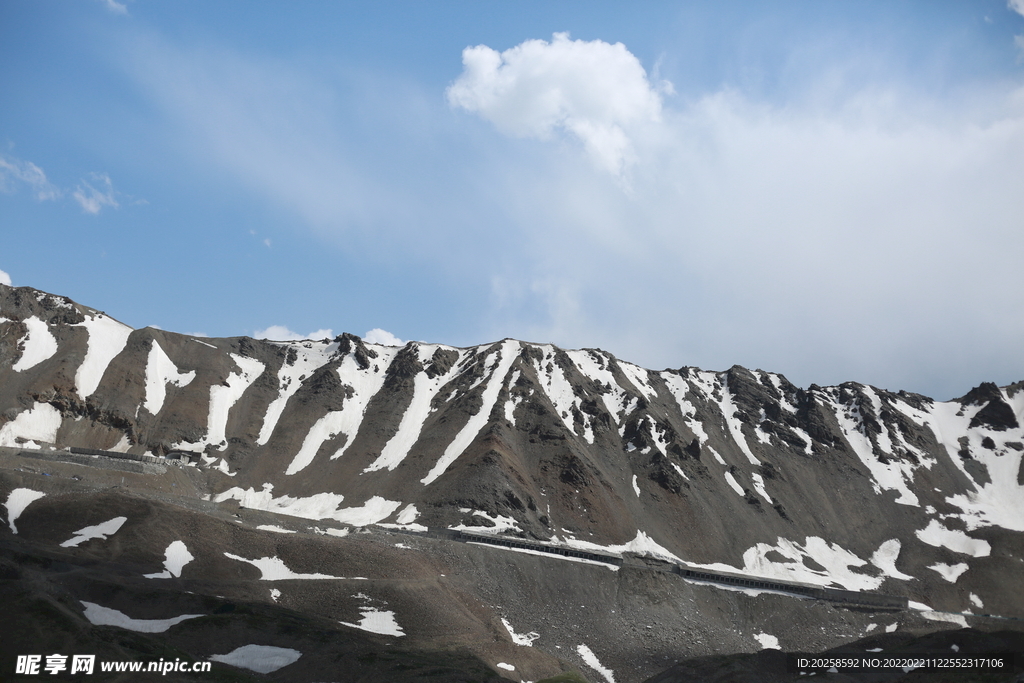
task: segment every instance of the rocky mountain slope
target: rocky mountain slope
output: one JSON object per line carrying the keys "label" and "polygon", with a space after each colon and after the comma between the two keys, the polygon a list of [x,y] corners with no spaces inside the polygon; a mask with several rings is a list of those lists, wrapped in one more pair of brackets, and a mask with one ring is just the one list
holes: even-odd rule
{"label": "rocky mountain slope", "polygon": [[[263,583],[271,565],[328,579],[287,579],[294,586],[279,604],[335,622],[359,624],[351,611],[388,612],[417,648],[463,648],[496,675],[531,681],[573,665],[593,680],[640,681],[684,656],[757,650],[769,643],[802,650],[835,646],[890,622],[918,630],[1014,623],[975,615],[1024,618],[1024,382],[1005,387],[983,384],[950,403],[858,384],[800,389],[778,374],[736,366],[720,373],[690,368],[652,372],[595,349],[571,350],[508,339],[467,349],[411,341],[402,348],[370,344],[352,335],[299,342],[196,338],[151,328],[136,330],[61,296],[0,285],[0,446],[10,449],[0,485],[0,502],[7,501],[10,542],[102,559],[142,578],[143,565],[157,573],[175,540],[193,557],[171,581],[231,575],[245,600],[278,605]],[[791,581],[907,597],[913,609],[897,618],[852,612],[765,591],[728,591],[664,575],[560,561],[481,547],[386,534],[429,528],[463,529]],[[50,459],[34,473],[19,463],[73,446],[156,456],[179,450],[201,454],[201,468],[155,464],[112,493],[123,472]],[[116,533],[59,551],[62,535],[120,516],[126,520]],[[372,589],[356,589],[329,577],[364,576]],[[135,550],[114,541],[137,532]],[[367,565],[350,564],[349,553],[366,558]],[[185,540],[181,528],[203,529]]]}

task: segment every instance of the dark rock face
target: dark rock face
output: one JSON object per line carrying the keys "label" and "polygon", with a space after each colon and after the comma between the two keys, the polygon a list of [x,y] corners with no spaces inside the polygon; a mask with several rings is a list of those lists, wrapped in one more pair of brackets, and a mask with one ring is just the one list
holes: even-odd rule
{"label": "dark rock face", "polygon": [[[954,614],[998,604],[1002,614],[1024,616],[1024,595],[1007,581],[1024,549],[1024,524],[1015,517],[1024,499],[1024,385],[980,385],[958,401],[941,403],[907,392],[892,393],[857,383],[800,389],[778,374],[736,366],[720,373],[689,367],[655,373],[596,349],[571,350],[510,340],[465,349],[413,342],[400,348],[369,344],[349,333],[330,340],[278,343],[245,338],[200,339],[154,329],[132,330],[95,310],[34,289],[0,287],[0,447],[31,450],[77,446],[159,456],[175,449],[203,453],[203,485],[194,495],[222,505],[356,530],[381,524],[488,529],[491,533],[578,547],[598,547],[796,581],[898,595]],[[640,681],[623,670],[655,672],[655,659],[629,659],[642,649],[642,632],[616,639],[596,626],[620,680]],[[463,588],[480,599],[467,613],[488,615],[506,640],[493,606],[512,601],[496,586],[490,603],[476,582]],[[749,613],[744,643],[716,631],[737,652],[758,647],[751,635],[758,618]],[[566,652],[544,651],[584,666],[567,640]],[[542,610],[536,596],[522,604],[519,615]],[[635,579],[648,600],[660,599],[645,579]],[[833,645],[804,639],[799,647]],[[466,626],[480,638],[487,627]]]}

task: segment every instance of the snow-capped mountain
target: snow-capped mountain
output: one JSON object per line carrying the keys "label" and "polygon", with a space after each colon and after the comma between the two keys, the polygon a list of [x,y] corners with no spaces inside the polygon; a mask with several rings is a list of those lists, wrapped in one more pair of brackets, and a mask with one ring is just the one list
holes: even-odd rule
{"label": "snow-capped mountain", "polygon": [[[633,555],[696,567],[909,598],[920,623],[968,625],[969,613],[1024,617],[1024,426],[1024,382],[1001,388],[987,382],[950,402],[858,384],[800,389],[778,374],[735,366],[719,373],[690,367],[650,371],[595,349],[570,350],[510,339],[466,349],[412,341],[400,348],[370,344],[353,335],[297,342],[200,338],[149,328],[134,330],[106,315],[57,295],[0,285],[0,446],[25,451],[80,447],[160,457],[177,450],[199,454],[208,501],[305,521],[341,536],[351,529],[464,529],[580,549]],[[550,656],[563,655],[597,678],[603,675],[587,658],[620,664],[615,680],[642,680],[623,671],[629,639],[600,635],[605,651],[547,647]],[[542,622],[506,628],[505,641],[526,629],[544,639]],[[492,610],[504,614],[537,615],[536,602]],[[801,637],[792,647],[832,645]],[[659,670],[654,659],[643,664],[647,676]],[[477,588],[495,600],[501,587]],[[23,518],[43,502],[28,502]],[[616,630],[594,625],[595,634]]]}

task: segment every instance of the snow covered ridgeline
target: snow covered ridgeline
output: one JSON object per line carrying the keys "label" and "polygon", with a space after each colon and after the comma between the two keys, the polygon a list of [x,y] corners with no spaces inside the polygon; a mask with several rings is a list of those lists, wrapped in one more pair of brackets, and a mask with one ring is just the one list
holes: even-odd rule
{"label": "snow covered ridgeline", "polygon": [[[347,334],[332,340],[277,343],[244,339],[200,340],[157,330],[129,330],[91,309],[61,306],[34,292],[15,301],[0,291],[0,324],[23,349],[0,374],[0,442],[26,447],[94,438],[90,445],[154,454],[176,445],[206,452],[206,463],[235,478],[215,483],[214,497],[243,500],[242,505],[359,525],[397,523],[410,505],[434,516],[420,522],[449,527],[459,521],[455,491],[474,470],[495,472],[474,494],[491,520],[510,518],[522,532],[541,537],[597,534],[605,544],[639,528],[685,557],[678,538],[655,520],[697,509],[701,519],[731,519],[738,546],[714,549],[707,561],[747,568],[737,554],[764,545],[751,563],[773,558],[792,575],[806,557],[823,566],[843,553],[817,551],[808,538],[848,550],[879,581],[910,576],[968,588],[976,569],[995,559],[975,532],[986,527],[1021,532],[1024,496],[1017,479],[1024,442],[1022,388],[983,385],[960,400],[943,403],[857,384],[799,389],[777,374],[734,367],[722,373],[689,368],[651,372],[597,350],[572,350],[511,340],[462,349],[412,342],[400,348],[371,344]],[[835,535],[835,521],[861,513],[840,508],[837,499],[821,500],[803,482],[815,481],[819,490],[840,485],[834,476],[841,467],[858,473],[841,481],[899,525],[863,542]],[[869,559],[894,537],[934,555],[910,570],[896,557],[888,570]],[[53,387],[57,367],[76,384],[46,395],[32,387]],[[713,540],[716,530],[702,521],[698,533]],[[850,570],[841,585],[865,580]],[[624,527],[611,534],[608,523],[617,520]],[[30,390],[37,399],[28,405],[21,400]],[[910,512],[895,516],[894,504]]]}

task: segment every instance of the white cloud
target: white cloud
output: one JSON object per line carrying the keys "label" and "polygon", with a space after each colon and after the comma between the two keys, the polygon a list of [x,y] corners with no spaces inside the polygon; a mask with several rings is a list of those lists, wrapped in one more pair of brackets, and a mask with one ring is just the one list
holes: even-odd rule
{"label": "white cloud", "polygon": [[4,271],[0,270],[0,283],[8,286],[12,286],[12,281],[10,275]]}
{"label": "white cloud", "polygon": [[1014,11],[1023,16],[1024,16],[1024,0],[1008,0],[1007,6]]}
{"label": "white cloud", "polygon": [[282,341],[317,340],[333,338],[335,333],[330,329],[321,329],[311,332],[306,335],[299,334],[289,329],[285,326],[277,325],[273,325],[265,329],[255,331],[253,337],[257,339],[265,339],[275,341]]}
{"label": "white cloud", "polygon": [[0,192],[10,193],[15,191],[19,185],[27,185],[35,195],[36,199],[40,201],[55,200],[61,195],[60,191],[48,181],[42,169],[38,167],[34,163],[0,155]]}
{"label": "white cloud", "polygon": [[114,0],[100,0],[108,10],[115,14],[125,15],[128,13],[127,6]]}
{"label": "white cloud", "polygon": [[[504,259],[495,267],[492,337],[522,335],[567,346],[602,346],[627,359],[658,368],[691,364],[718,370],[736,363],[784,372],[801,385],[855,380],[949,396],[997,373],[1004,383],[1020,379],[1024,369],[1011,341],[1024,335],[1024,319],[1010,312],[1024,310],[1024,294],[1015,260],[1024,247],[1024,196],[1018,187],[1024,168],[1024,90],[979,92],[970,106],[940,108],[889,90],[857,92],[832,109],[794,103],[774,108],[729,91],[712,94],[678,110],[666,110],[656,131],[637,140],[629,194],[593,174],[581,173],[577,159],[553,149],[545,164],[513,178],[506,206],[516,224],[531,227],[522,237],[529,258]],[[977,350],[967,360],[961,349]]]}
{"label": "white cloud", "polygon": [[405,342],[389,332],[380,328],[375,328],[367,331],[363,338],[366,342],[388,346],[404,346]]}
{"label": "white cloud", "polygon": [[71,195],[79,204],[84,212],[95,215],[99,213],[105,205],[116,209],[119,205],[115,198],[111,180],[107,174],[90,173],[93,181],[100,185],[103,191],[98,189],[84,179]]}
{"label": "white cloud", "polygon": [[555,33],[550,43],[542,40],[528,40],[501,53],[485,45],[466,48],[462,54],[464,71],[446,91],[449,104],[477,113],[504,132],[519,137],[546,139],[557,129],[569,132],[583,143],[596,165],[615,174],[621,173],[634,160],[629,129],[635,126],[658,121],[661,113],[661,96],[649,81],[638,59],[621,43],[611,44],[601,41],[570,40],[568,33]]}

